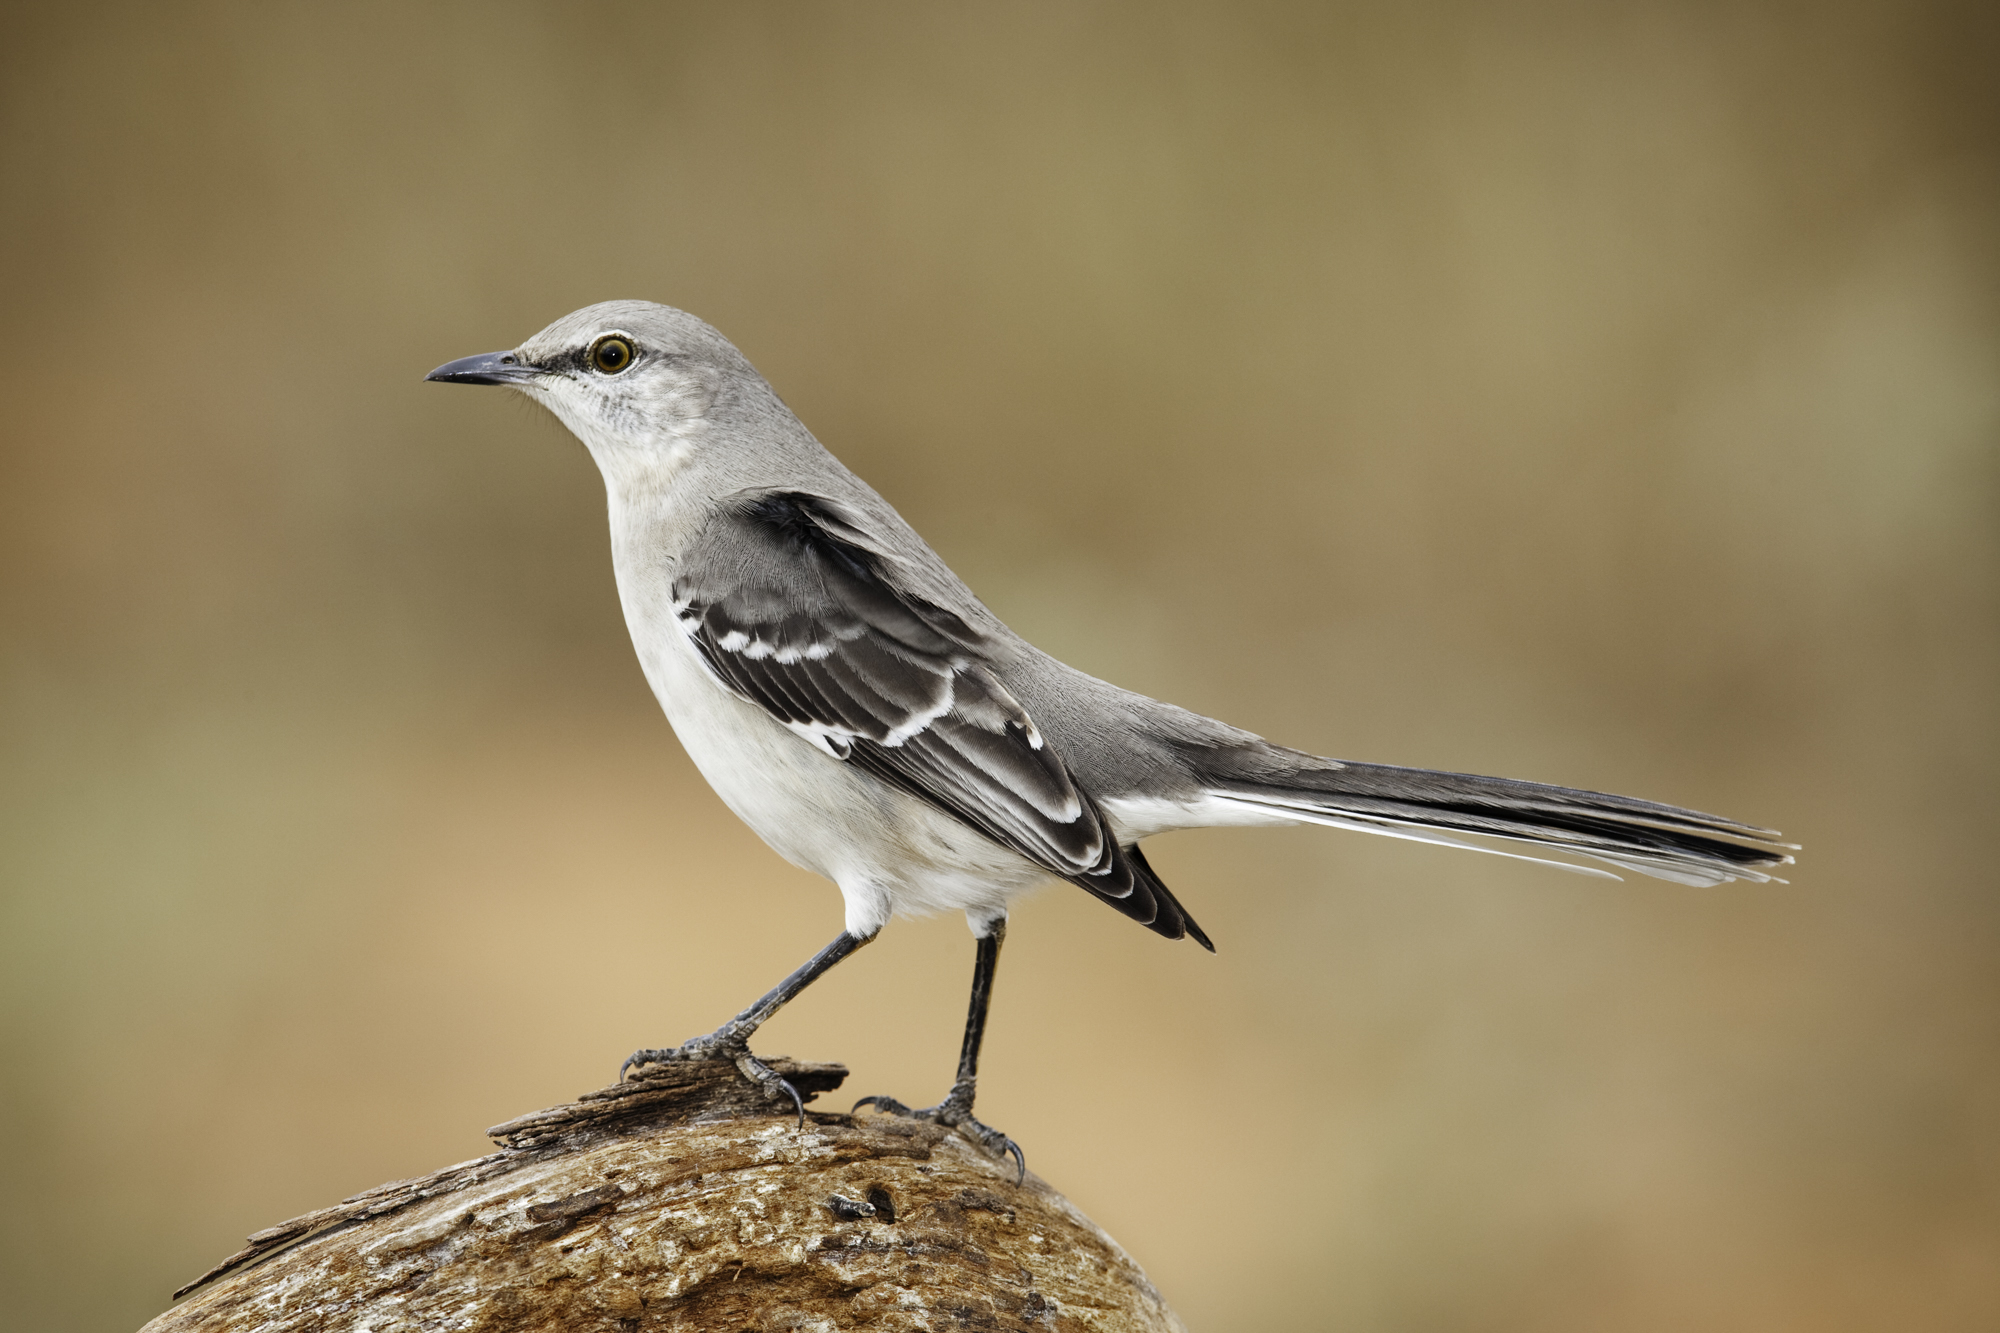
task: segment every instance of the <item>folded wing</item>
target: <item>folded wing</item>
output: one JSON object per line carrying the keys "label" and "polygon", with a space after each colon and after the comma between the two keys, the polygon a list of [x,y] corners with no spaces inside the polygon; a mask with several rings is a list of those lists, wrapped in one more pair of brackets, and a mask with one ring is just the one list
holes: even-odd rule
{"label": "folded wing", "polygon": [[1206,938],[1134,848],[1120,848],[1103,814],[1001,679],[986,656],[986,640],[957,614],[913,593],[884,546],[870,538],[863,519],[838,501],[798,491],[753,491],[733,498],[706,528],[672,585],[679,622],[719,681],[825,752],[926,802],[1170,938]]}

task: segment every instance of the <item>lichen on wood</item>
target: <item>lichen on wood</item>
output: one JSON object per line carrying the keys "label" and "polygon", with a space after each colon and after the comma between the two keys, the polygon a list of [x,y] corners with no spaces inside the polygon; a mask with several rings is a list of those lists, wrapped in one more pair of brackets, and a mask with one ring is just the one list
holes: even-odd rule
{"label": "lichen on wood", "polygon": [[[1013,1162],[997,1160],[954,1131],[919,1120],[809,1112],[804,1128],[725,1061],[649,1066],[645,1076],[491,1129],[500,1151],[415,1180],[392,1183],[250,1237],[249,1246],[189,1285],[205,1289],[148,1324],[142,1333],[326,1333],[346,1329],[555,1331],[752,1330],[1181,1330],[1181,1324],[1124,1250],[1035,1175],[1017,1184]],[[843,1067],[771,1060],[809,1098],[842,1082]]]}

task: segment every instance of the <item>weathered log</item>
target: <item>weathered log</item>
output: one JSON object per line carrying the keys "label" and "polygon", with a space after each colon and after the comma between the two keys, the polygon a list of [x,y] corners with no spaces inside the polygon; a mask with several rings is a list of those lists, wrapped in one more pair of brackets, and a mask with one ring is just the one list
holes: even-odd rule
{"label": "weathered log", "polygon": [[[950,1130],[914,1119],[809,1112],[804,1128],[726,1062],[649,1066],[644,1076],[490,1129],[500,1151],[414,1180],[391,1183],[252,1236],[246,1248],[182,1289],[201,1293],[150,1322],[141,1333],[329,1333],[345,1329],[554,1331],[725,1330],[1181,1330],[1183,1326],[1125,1251],[1051,1188]],[[770,1060],[809,1099],[844,1080],[844,1067]]]}

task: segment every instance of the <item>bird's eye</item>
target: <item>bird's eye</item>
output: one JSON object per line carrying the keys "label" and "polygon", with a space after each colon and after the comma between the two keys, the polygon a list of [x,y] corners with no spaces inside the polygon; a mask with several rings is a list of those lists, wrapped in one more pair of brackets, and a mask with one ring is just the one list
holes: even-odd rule
{"label": "bird's eye", "polygon": [[607,374],[618,374],[631,364],[634,354],[631,344],[620,336],[606,336],[596,341],[591,348],[590,357],[592,364],[599,370]]}

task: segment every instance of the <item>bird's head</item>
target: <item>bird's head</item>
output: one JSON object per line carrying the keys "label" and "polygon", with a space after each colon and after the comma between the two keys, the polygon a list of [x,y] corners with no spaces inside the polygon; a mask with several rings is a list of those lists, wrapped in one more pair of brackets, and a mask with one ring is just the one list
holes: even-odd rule
{"label": "bird's head", "polygon": [[628,300],[597,303],[559,319],[515,349],[462,358],[436,368],[425,379],[438,382],[513,386],[551,410],[605,464],[624,452],[671,450],[690,442],[706,422],[753,386],[767,394],[768,387],[732,344],[708,324],[682,310],[649,302]]}

